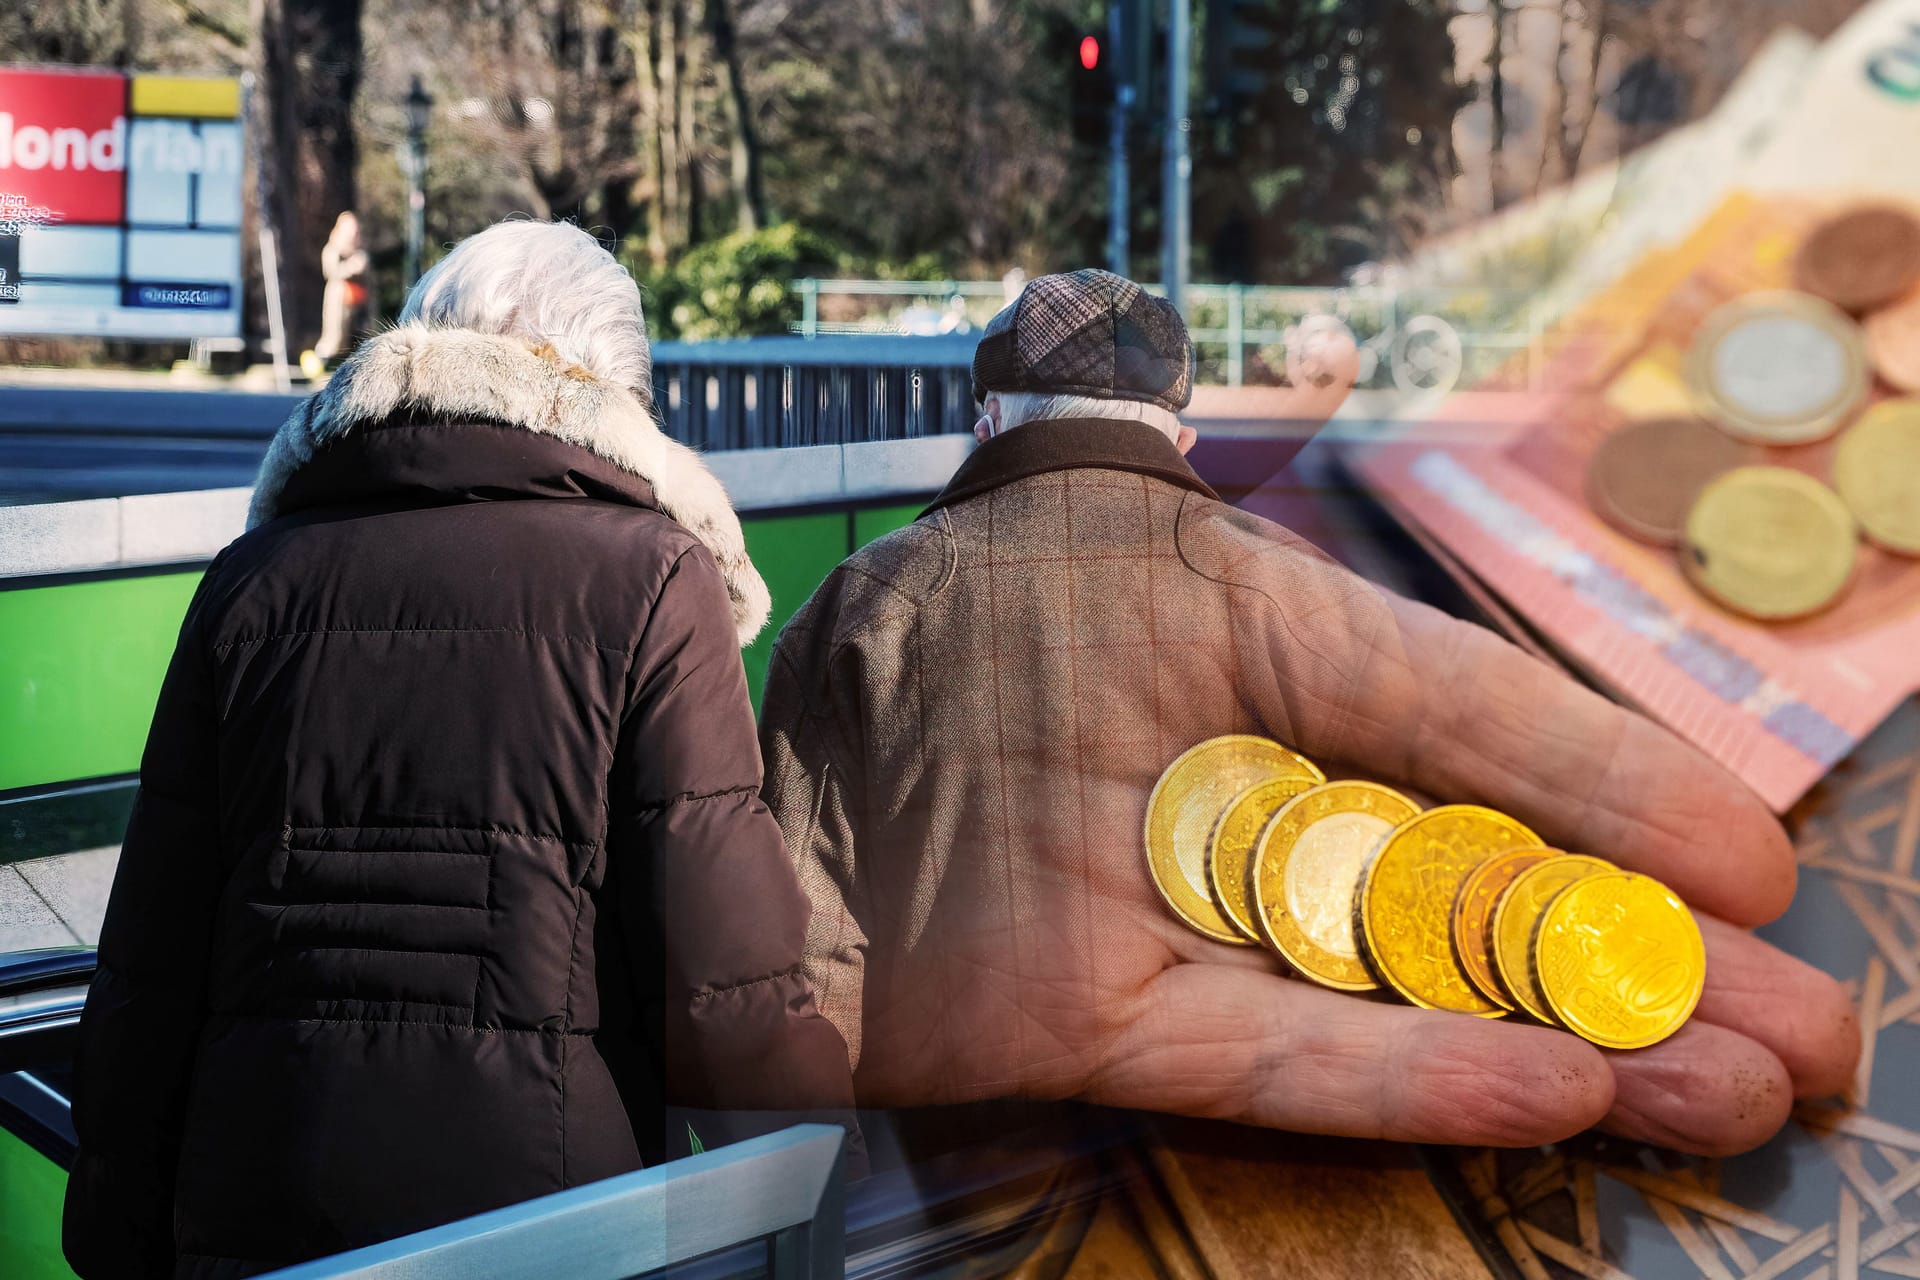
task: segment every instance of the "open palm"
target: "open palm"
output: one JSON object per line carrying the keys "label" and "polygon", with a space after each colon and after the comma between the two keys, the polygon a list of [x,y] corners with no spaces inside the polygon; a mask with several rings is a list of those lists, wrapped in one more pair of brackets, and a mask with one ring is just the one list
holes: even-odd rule
{"label": "open palm", "polygon": [[[1077,750],[1042,741],[1003,752],[997,781],[968,759],[980,786],[1037,789],[1045,806],[1003,840],[964,829],[866,851],[854,878],[800,863],[816,902],[845,893],[844,921],[814,939],[821,1004],[858,1053],[856,1083],[865,1105],[909,1105],[1008,1096],[1072,1098],[1299,1130],[1420,1141],[1522,1145],[1554,1141],[1594,1125],[1693,1152],[1730,1153],[1761,1143],[1784,1123],[1794,1097],[1831,1094],[1845,1087],[1859,1051],[1859,1027],[1839,984],[1745,931],[1782,913],[1794,893],[1795,862],[1781,826],[1742,784],[1668,731],[1597,696],[1486,631],[1378,590],[1299,543],[1276,545],[1269,525],[1255,538],[1233,527],[1274,587],[1279,619],[1237,641],[1264,646],[1272,683],[1232,693],[1233,724],[1197,712],[1179,728],[1179,693],[1233,678],[1226,670],[1184,669],[1162,699],[1161,737],[1137,736],[1078,711],[1058,728]],[[1338,773],[1378,779],[1432,801],[1485,803],[1515,815],[1560,848],[1591,853],[1664,880],[1697,910],[1708,947],[1707,987],[1692,1022],[1663,1044],[1631,1053],[1606,1053],[1560,1030],[1416,1009],[1328,991],[1290,977],[1263,951],[1208,942],[1169,915],[1150,886],[1139,841],[1147,796],[1164,761],[1198,739],[1226,731],[1267,732]]]}

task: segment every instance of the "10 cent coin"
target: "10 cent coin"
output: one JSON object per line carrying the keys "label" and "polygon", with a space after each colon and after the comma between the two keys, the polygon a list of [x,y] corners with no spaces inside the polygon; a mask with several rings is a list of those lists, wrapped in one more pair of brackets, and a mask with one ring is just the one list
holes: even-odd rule
{"label": "10 cent coin", "polygon": [[1920,557],[1920,398],[1885,401],[1868,412],[1840,440],[1833,463],[1836,488],[1870,539],[1890,551]]}
{"label": "10 cent coin", "polygon": [[1540,922],[1533,947],[1541,991],[1559,1023],[1599,1046],[1620,1050],[1640,1048],[1659,1042],[1684,1025],[1704,990],[1705,960],[1702,936],[1690,912],[1673,892],[1650,877],[1618,871],[1590,876],[1571,885],[1550,903]]}
{"label": "10 cent coin", "polygon": [[1707,595],[1739,613],[1765,621],[1790,619],[1813,613],[1831,603],[1848,584],[1856,560],[1857,530],[1847,505],[1832,489],[1798,470],[1771,466],[1750,466],[1733,470],[1706,486],[1689,513],[1680,560],[1689,579]]}

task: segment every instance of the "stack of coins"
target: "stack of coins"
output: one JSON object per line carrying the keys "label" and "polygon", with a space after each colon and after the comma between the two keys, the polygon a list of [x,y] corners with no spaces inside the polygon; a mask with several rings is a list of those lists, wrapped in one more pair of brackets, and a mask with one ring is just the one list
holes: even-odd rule
{"label": "stack of coins", "polygon": [[[1659,415],[1628,422],[1604,440],[1589,464],[1586,494],[1596,514],[1635,539],[1676,549],[1688,582],[1724,607],[1761,621],[1785,621],[1814,613],[1839,600],[1853,576],[1861,536],[1893,554],[1920,556],[1920,218],[1893,206],[1871,205],[1849,209],[1816,226],[1799,246],[1793,264],[1794,289],[1755,293],[1730,300],[1707,316],[1682,359],[1691,414],[1676,414],[1666,400]],[[1851,423],[1836,449],[1807,451]]]}
{"label": "stack of coins", "polygon": [[1349,993],[1380,991],[1416,1006],[1493,1017],[1523,1015],[1615,1050],[1645,1047],[1666,1038],[1686,1022],[1700,996],[1706,971],[1701,933],[1684,903],[1661,883],[1594,858],[1554,851],[1522,823],[1489,808],[1458,803],[1424,809],[1392,788],[1365,781],[1329,781],[1314,763],[1276,742],[1249,734],[1210,738],[1182,754],[1162,773],[1149,801],[1144,834],[1150,875],[1166,904],[1187,926],[1216,941],[1265,946],[1303,978]]}

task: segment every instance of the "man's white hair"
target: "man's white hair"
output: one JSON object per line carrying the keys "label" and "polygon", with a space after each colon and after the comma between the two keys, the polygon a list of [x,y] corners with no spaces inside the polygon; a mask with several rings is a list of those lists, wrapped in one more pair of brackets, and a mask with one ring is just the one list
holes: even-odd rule
{"label": "man's white hair", "polygon": [[401,312],[400,322],[520,338],[531,346],[550,344],[561,358],[595,376],[632,390],[651,403],[651,361],[639,288],[627,270],[590,235],[573,224],[514,220],[502,222],[462,240],[413,286]]}
{"label": "man's white hair", "polygon": [[1038,421],[1081,418],[1102,418],[1144,422],[1171,438],[1176,440],[1181,426],[1177,415],[1161,406],[1128,399],[1114,399],[1080,395],[1025,392],[990,392],[990,396],[1000,402],[1000,431]]}

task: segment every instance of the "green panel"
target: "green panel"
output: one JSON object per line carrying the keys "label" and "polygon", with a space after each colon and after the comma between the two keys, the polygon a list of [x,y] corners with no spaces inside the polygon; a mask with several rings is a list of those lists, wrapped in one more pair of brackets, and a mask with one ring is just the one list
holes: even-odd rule
{"label": "green panel", "polygon": [[0,790],[137,770],[163,675],[199,573],[176,573],[0,591]]}
{"label": "green panel", "polygon": [[[0,591],[0,791],[136,771],[160,683],[198,573],[172,573]],[[755,706],[760,701],[768,655],[777,632],[835,566],[854,549],[912,521],[921,507],[917,504],[744,520],[749,552],[772,590],[773,610],[768,627],[744,655]]]}
{"label": "green panel", "polygon": [[0,1275],[10,1280],[74,1280],[74,1272],[67,1266],[61,1248],[61,1219],[67,1180],[67,1173],[6,1129],[0,1129]]}
{"label": "green panel", "polygon": [[827,576],[849,554],[849,521],[845,511],[743,520],[748,553],[765,580],[772,596],[772,612],[766,628],[743,653],[751,694],[757,711],[762,694],[771,647],[778,632]]}
{"label": "green panel", "polygon": [[905,506],[894,506],[856,510],[853,514],[853,546],[857,549],[884,535],[913,522],[924,507],[924,503]]}

